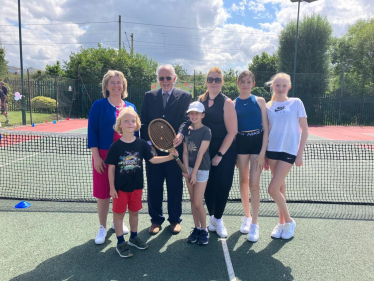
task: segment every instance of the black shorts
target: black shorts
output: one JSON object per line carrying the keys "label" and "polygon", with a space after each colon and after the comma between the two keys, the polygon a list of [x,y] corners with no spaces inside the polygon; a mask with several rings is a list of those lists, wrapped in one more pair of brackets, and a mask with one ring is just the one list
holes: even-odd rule
{"label": "black shorts", "polygon": [[297,156],[293,155],[283,152],[279,152],[267,151],[266,154],[266,156],[268,159],[277,160],[283,161],[289,163],[293,165],[296,159],[296,157]]}
{"label": "black shorts", "polygon": [[262,129],[258,129],[258,130],[250,132],[238,132],[236,138],[237,154],[259,154],[261,150],[262,146],[263,138],[263,131]]}

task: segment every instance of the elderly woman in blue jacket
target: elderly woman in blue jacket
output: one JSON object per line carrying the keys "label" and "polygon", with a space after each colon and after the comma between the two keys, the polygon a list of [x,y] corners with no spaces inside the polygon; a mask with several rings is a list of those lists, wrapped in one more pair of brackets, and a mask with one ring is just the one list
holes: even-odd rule
{"label": "elderly woman in blue jacket", "polygon": [[[119,134],[115,132],[113,127],[119,114],[123,108],[130,106],[136,110],[135,105],[129,102],[124,100],[127,96],[127,81],[122,72],[114,70],[109,70],[104,76],[102,82],[102,89],[104,98],[94,102],[89,114],[88,125],[88,147],[92,152],[93,178],[93,196],[97,198],[97,207],[99,218],[100,228],[95,239],[95,244],[104,244],[107,232],[106,227],[110,201],[110,189],[108,177],[108,169],[104,162],[110,147],[113,142],[121,138]],[[123,231],[126,235],[130,230],[123,224]],[[114,225],[112,221],[112,227],[114,230]],[[137,131],[136,136],[139,136]]]}

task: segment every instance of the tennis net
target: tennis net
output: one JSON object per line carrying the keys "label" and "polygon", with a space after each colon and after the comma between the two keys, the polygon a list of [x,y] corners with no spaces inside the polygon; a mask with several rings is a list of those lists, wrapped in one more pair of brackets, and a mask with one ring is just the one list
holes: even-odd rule
{"label": "tennis net", "polygon": [[[31,200],[76,201],[97,201],[92,195],[92,172],[91,151],[87,147],[87,135],[53,133],[4,131],[0,131],[0,198]],[[356,204],[374,205],[374,142],[340,141],[308,141],[304,153],[304,165],[300,167],[293,167],[286,179],[287,191],[287,202]],[[260,195],[262,201],[273,201],[267,192],[267,187],[271,179],[271,171],[263,171],[260,184]],[[240,200],[240,193],[238,171],[236,168],[229,200]],[[189,195],[185,185],[183,193],[183,200],[189,200]],[[143,201],[147,200],[147,188],[144,188]],[[166,201],[166,190],[163,197]],[[146,186],[146,178],[144,174]]]}

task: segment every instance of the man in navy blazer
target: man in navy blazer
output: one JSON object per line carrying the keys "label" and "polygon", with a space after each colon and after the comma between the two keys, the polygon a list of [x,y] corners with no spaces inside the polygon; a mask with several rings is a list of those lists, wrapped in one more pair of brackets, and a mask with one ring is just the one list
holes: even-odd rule
{"label": "man in navy blazer", "polygon": [[[182,174],[181,170],[176,161],[171,161],[160,164],[146,163],[148,193],[148,207],[152,225],[149,228],[149,234],[156,234],[161,230],[161,226],[165,219],[162,206],[163,199],[164,183],[165,179],[167,188],[168,220],[170,223],[170,230],[173,234],[177,234],[181,231],[182,197],[183,189]],[[148,126],[151,121],[157,118],[162,118],[169,122],[177,133],[180,125],[188,120],[186,113],[188,107],[192,100],[191,94],[181,90],[174,88],[177,78],[173,65],[162,65],[157,68],[156,75],[162,89],[146,92],[142,105],[141,116],[142,127],[141,128],[141,138],[148,141],[149,145],[152,145],[150,141],[148,134]],[[159,155],[166,155],[168,154],[155,149],[153,145],[151,149]],[[177,148],[179,155],[183,155],[183,146],[179,145]],[[183,137],[178,134],[179,139]]]}

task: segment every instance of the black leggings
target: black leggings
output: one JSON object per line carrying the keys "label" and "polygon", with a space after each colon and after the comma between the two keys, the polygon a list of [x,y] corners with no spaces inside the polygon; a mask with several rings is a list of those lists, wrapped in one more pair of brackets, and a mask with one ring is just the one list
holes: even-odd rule
{"label": "black leggings", "polygon": [[[209,177],[205,193],[205,201],[210,216],[214,215],[215,218],[219,219],[222,217],[229,195],[232,185],[233,178],[237,154],[236,151],[235,139],[233,143],[222,158],[218,166],[211,166]],[[221,145],[223,140],[212,140],[209,149],[210,157],[212,160],[217,153]]]}

